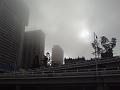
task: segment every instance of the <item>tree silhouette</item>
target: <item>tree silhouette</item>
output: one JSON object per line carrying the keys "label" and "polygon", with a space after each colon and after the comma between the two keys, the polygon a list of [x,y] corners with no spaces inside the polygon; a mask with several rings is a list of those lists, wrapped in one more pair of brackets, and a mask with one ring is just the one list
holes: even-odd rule
{"label": "tree silhouette", "polygon": [[101,57],[103,58],[108,57],[113,57],[113,49],[116,45],[116,38],[112,38],[111,41],[107,38],[104,36],[102,36],[101,39],[101,44],[104,49],[102,50],[105,51],[101,53]]}
{"label": "tree silhouette", "polygon": [[94,34],[94,42],[93,40],[92,46],[95,51],[95,52],[92,53],[95,55],[95,58],[97,55],[98,59],[101,54],[101,58],[112,57],[113,57],[113,49],[116,45],[117,41],[116,43],[116,38],[113,38],[110,40],[104,36],[101,37],[100,44],[98,41],[98,37],[96,38],[97,35]]}

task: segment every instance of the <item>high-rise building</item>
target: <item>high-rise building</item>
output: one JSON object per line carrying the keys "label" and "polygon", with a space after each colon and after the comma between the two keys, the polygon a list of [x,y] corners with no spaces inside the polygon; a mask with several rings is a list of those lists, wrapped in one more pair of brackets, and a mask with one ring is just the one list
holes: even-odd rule
{"label": "high-rise building", "polygon": [[52,49],[52,65],[56,65],[54,66],[58,65],[62,65],[63,63],[64,53],[62,48],[58,45],[54,45]]}
{"label": "high-rise building", "polygon": [[44,56],[45,42],[45,34],[40,30],[32,30],[34,31],[29,31],[25,32],[24,45],[23,52],[22,67],[23,68],[25,69],[34,68],[40,67],[42,64],[43,59],[44,61]]}
{"label": "high-rise building", "polygon": [[23,37],[26,24],[27,26],[28,24],[29,11],[26,5],[20,0],[0,0],[0,71],[13,71],[18,69],[20,65],[21,60],[22,46],[23,38],[25,37]]}

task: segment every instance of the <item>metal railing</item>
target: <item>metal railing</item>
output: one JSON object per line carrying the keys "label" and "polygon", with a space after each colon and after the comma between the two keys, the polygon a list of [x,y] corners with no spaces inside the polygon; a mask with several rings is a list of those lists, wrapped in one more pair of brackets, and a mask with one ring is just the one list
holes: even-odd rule
{"label": "metal railing", "polygon": [[61,72],[59,71],[51,71],[47,72],[49,71],[34,72],[27,72],[21,73],[23,72],[9,73],[4,73],[0,74],[0,79],[3,78],[31,78],[36,77],[34,78],[38,77],[36,78],[47,77],[61,77],[59,76],[64,77],[70,77],[68,76],[73,77],[73,76],[86,77],[96,77],[96,75],[99,76],[106,76],[115,75],[119,75],[120,77],[120,68],[118,67],[114,68],[98,68],[97,72],[96,69],[91,69],[77,70],[79,69],[73,70],[66,70]]}
{"label": "metal railing", "polygon": [[[63,70],[59,70],[55,69],[57,70],[49,70],[43,71],[45,70],[35,71],[30,71],[18,72],[4,73],[0,73],[0,75],[11,74],[28,74],[26,73],[31,74],[40,73],[38,74],[47,73],[59,73],[72,72],[85,72],[92,71],[96,71],[96,69],[79,69],[69,70],[65,69]],[[98,68],[97,71],[103,71],[116,70],[120,70],[120,67],[112,67],[110,68]]]}

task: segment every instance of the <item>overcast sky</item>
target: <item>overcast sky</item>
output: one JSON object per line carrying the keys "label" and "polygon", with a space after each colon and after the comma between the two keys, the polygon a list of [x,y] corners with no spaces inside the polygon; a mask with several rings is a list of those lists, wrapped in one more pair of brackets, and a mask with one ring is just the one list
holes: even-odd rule
{"label": "overcast sky", "polygon": [[25,0],[25,1],[28,5],[30,9],[30,15],[29,26],[25,29],[28,30],[33,30],[40,29],[45,32],[46,36],[46,52],[49,51],[51,51],[52,47],[54,44],[58,44],[63,48],[65,55],[65,57],[71,57],[84,56],[87,58],[93,57],[93,55],[91,53],[94,51],[93,50],[90,43],[92,39],[91,39],[93,36],[93,32],[97,32],[95,33],[99,36],[105,35],[109,38],[116,37],[118,42],[116,47],[114,50],[115,55],[120,55],[119,52],[120,54],[120,0]]}

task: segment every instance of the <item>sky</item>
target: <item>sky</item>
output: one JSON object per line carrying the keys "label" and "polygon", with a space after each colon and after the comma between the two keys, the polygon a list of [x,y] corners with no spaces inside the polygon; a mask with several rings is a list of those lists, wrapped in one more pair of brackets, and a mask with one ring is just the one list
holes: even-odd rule
{"label": "sky", "polygon": [[74,58],[80,56],[80,57],[84,56],[88,59],[94,56],[91,53],[94,51],[91,45],[91,43],[93,39],[93,32],[94,32],[99,36],[97,37],[105,36],[109,38],[110,40],[112,37],[116,37],[117,39],[117,45],[114,49],[114,54],[116,55],[120,55],[120,0],[24,0],[25,2],[28,6],[30,11],[29,24],[26,28],[26,31],[31,30],[36,30],[40,29],[41,30],[45,33],[46,37],[45,50],[47,52],[51,52],[52,47],[57,44],[63,48],[65,57],[72,57]]}

